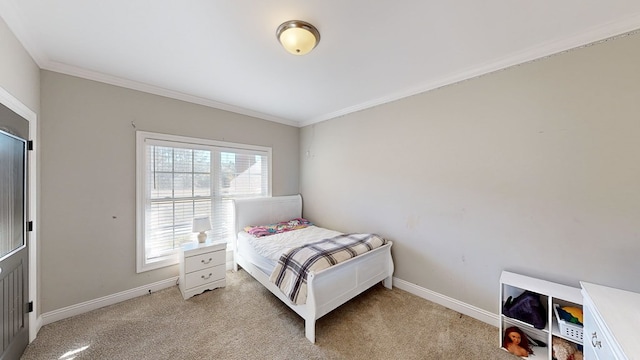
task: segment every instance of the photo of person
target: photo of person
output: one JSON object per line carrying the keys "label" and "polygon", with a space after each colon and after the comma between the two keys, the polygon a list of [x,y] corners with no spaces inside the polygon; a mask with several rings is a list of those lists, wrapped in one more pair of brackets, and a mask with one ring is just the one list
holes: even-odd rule
{"label": "photo of person", "polygon": [[522,330],[517,327],[513,326],[506,329],[504,335],[503,346],[506,350],[515,355],[523,357],[527,357],[531,354],[534,354],[529,344],[527,337]]}

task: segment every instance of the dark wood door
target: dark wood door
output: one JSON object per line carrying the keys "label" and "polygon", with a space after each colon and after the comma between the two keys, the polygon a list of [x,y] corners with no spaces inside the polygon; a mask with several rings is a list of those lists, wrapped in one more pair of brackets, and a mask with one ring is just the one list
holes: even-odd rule
{"label": "dark wood door", "polygon": [[28,230],[27,225],[28,203],[27,183],[28,179],[27,168],[27,144],[29,125],[27,121],[4,106],[0,104],[0,314],[1,326],[0,330],[1,350],[0,360],[19,359],[29,341],[28,290],[28,255],[27,242]]}

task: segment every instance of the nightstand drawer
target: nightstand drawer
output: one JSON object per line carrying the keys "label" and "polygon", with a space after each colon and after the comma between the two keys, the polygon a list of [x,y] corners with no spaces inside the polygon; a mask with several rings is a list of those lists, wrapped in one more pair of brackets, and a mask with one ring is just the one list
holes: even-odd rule
{"label": "nightstand drawer", "polygon": [[185,300],[204,291],[226,286],[226,267],[227,245],[226,241],[219,240],[217,241],[208,241],[201,243],[192,242],[181,245],[180,258],[180,276],[178,285],[183,297]]}
{"label": "nightstand drawer", "polygon": [[188,289],[192,288],[222,279],[224,279],[226,274],[226,268],[225,264],[221,264],[213,267],[208,268],[194,272],[186,274],[185,284],[185,288]]}
{"label": "nightstand drawer", "polygon": [[185,272],[188,273],[219,265],[224,264],[226,260],[226,251],[215,251],[185,258]]}

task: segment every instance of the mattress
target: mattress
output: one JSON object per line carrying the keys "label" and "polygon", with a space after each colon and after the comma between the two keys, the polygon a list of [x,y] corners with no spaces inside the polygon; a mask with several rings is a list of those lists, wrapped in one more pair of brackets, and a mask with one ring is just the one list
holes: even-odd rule
{"label": "mattress", "polygon": [[244,259],[252,263],[268,276],[272,273],[281,255],[289,249],[302,246],[307,244],[334,237],[343,233],[315,226],[310,226],[306,228],[257,238],[245,232],[238,233],[237,244],[237,251]]}

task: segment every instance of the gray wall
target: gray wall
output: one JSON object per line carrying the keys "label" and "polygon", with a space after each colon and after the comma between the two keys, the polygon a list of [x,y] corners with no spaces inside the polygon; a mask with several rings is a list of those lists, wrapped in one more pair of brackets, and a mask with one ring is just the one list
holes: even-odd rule
{"label": "gray wall", "polygon": [[[40,107],[40,72],[37,65],[7,26],[3,19],[0,17],[0,86],[39,117]],[[30,294],[30,299],[34,301],[36,309],[36,314],[40,314],[40,306],[39,295],[41,280],[38,272],[36,288],[38,289],[38,295]],[[36,145],[35,148],[37,161],[36,163],[39,169],[39,152],[38,142],[39,138],[38,134],[30,134],[31,139],[35,140]],[[36,190],[36,202],[39,202],[39,179],[37,179]],[[35,221],[35,226],[37,233],[40,233],[39,221]],[[36,209],[36,219],[40,219],[40,214],[39,209]],[[36,255],[38,265],[40,261],[39,251]]]}
{"label": "gray wall", "polygon": [[36,114],[38,114],[40,109],[39,74],[39,68],[21,44],[8,27],[2,18],[0,18],[0,86],[21,102]]}
{"label": "gray wall", "polygon": [[498,314],[498,279],[504,269],[578,287],[579,279],[640,292],[640,168],[640,35],[634,35],[579,49],[303,128],[301,132],[301,192],[304,198],[304,216],[324,226],[350,231],[374,231],[394,241],[393,254],[398,278]]}
{"label": "gray wall", "polygon": [[41,72],[0,18],[0,85],[39,115],[42,95],[41,140],[41,170],[40,261],[42,312],[46,312],[178,275],[175,267],[135,274],[135,144],[132,120],[138,129],[274,147],[274,195],[303,192],[306,216],[322,225],[350,231],[375,231],[395,241],[396,277],[496,313],[499,271],[507,269],[575,286],[581,279],[640,292],[639,263],[633,259],[640,253],[640,160],[640,100],[640,35],[635,35],[562,54],[339,118],[299,129],[244,116],[45,71]]}
{"label": "gray wall", "polygon": [[41,122],[42,170],[41,235],[42,311],[46,312],[119,292],[178,275],[177,265],[136,275],[135,248],[135,132],[132,122],[141,130],[273,147],[273,195],[282,195],[299,193],[299,129],[297,128],[149,94],[43,70],[41,75],[42,117]]}

